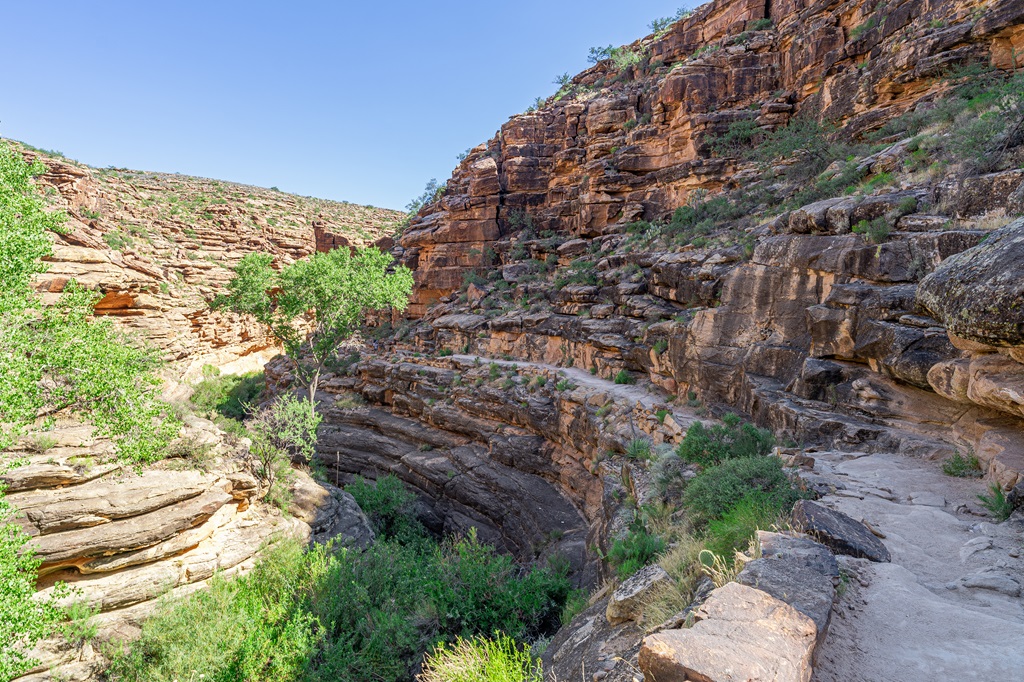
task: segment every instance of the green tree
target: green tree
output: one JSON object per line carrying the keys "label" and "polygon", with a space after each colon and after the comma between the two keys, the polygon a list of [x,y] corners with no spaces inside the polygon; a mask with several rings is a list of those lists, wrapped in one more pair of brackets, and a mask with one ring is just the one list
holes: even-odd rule
{"label": "green tree", "polygon": [[413,283],[411,271],[401,266],[389,272],[393,258],[375,247],[356,249],[354,255],[347,247],[316,254],[306,260],[300,260],[278,271],[272,268],[273,256],[264,253],[248,254],[235,269],[235,276],[228,285],[228,293],[217,298],[212,304],[215,309],[227,309],[251,316],[264,325],[283,346],[286,354],[293,361],[296,380],[309,391],[310,409],[315,409],[315,397],[321,375],[326,363],[336,355],[338,349],[362,324],[368,311],[389,309],[405,310]]}
{"label": "green tree", "polygon": [[[26,427],[64,412],[83,417],[115,443],[119,457],[140,464],[160,457],[169,439],[177,433],[177,422],[163,413],[155,394],[160,383],[153,373],[159,362],[153,352],[132,343],[107,320],[92,320],[94,294],[71,282],[56,305],[44,307],[32,288],[32,278],[46,270],[42,259],[52,252],[48,231],[63,232],[64,213],[47,210],[31,179],[46,169],[41,163],[28,164],[8,143],[0,143],[0,365],[0,454],[9,449]],[[0,487],[0,643],[0,681],[10,680],[34,666],[27,652],[50,632],[63,613],[55,600],[69,593],[66,587],[59,587],[49,599],[34,599],[36,572],[40,561],[26,544],[29,538],[13,521],[16,512]],[[19,463],[4,454],[0,456],[0,474]]]}
{"label": "green tree", "polygon": [[63,616],[63,610],[55,600],[68,594],[66,586],[61,585],[49,599],[32,599],[35,592],[36,572],[41,560],[25,545],[29,538],[13,520],[16,512],[4,497],[4,487],[0,485],[0,642],[5,642],[0,648],[0,682],[6,682],[25,673],[37,663],[27,653],[37,641],[48,635]]}
{"label": "green tree", "polygon": [[117,330],[111,320],[93,320],[92,308],[96,295],[71,281],[56,305],[44,308],[31,286],[32,278],[47,269],[41,259],[52,252],[47,231],[63,231],[64,213],[47,211],[31,180],[45,169],[40,163],[28,164],[8,144],[0,144],[0,281],[5,282],[0,297],[0,447],[7,448],[28,424],[63,412],[83,417],[117,444],[119,457],[139,464],[158,459],[170,439],[178,432],[178,422],[163,413],[163,405],[155,398],[160,383],[154,372],[161,362],[153,350],[138,345]]}

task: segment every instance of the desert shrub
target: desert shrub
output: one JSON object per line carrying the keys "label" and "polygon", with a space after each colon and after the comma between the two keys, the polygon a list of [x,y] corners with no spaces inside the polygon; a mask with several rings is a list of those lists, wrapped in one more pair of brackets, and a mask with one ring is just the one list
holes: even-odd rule
{"label": "desert shrub", "polygon": [[423,671],[417,678],[422,682],[543,682],[540,660],[534,660],[529,648],[521,646],[509,637],[500,635],[493,639],[478,637],[467,639],[458,638],[452,645],[441,644],[426,657]]}
{"label": "desert shrub", "polygon": [[973,452],[969,452],[966,456],[962,455],[958,450],[952,456],[943,462],[942,469],[946,475],[957,477],[970,477],[974,478],[981,477],[983,474],[980,463],[977,457]]}
{"label": "desert shrub", "polygon": [[678,447],[678,453],[685,461],[705,466],[713,466],[727,459],[754,457],[768,454],[776,442],[771,432],[740,421],[735,415],[726,415],[723,423],[707,427],[700,422],[696,422],[689,428],[685,437]]}
{"label": "desert shrub", "polygon": [[426,530],[416,517],[414,511],[415,496],[407,490],[396,476],[389,474],[371,483],[358,476],[353,482],[345,486],[345,490],[352,494],[359,506],[367,515],[377,534],[387,539],[396,539],[406,542],[426,536]]}
{"label": "desert shrub", "polygon": [[627,443],[625,451],[625,456],[630,459],[639,460],[646,460],[651,458],[651,443],[650,439],[643,437],[633,439]]}
{"label": "desert shrub", "polygon": [[708,550],[723,558],[731,565],[735,550],[745,550],[757,530],[768,529],[778,522],[786,504],[779,505],[779,499],[760,491],[756,491],[745,496],[720,517],[709,522],[706,529],[705,545]]}
{"label": "desert shrub", "polygon": [[308,400],[301,400],[289,393],[278,398],[275,402],[256,413],[247,424],[252,442],[250,449],[254,462],[254,474],[265,484],[267,491],[264,499],[282,508],[286,507],[288,502],[288,484],[292,477],[291,463],[293,458],[308,463],[313,461],[317,439],[317,429],[322,419],[321,415],[310,409]]}
{"label": "desert shrub", "polygon": [[248,410],[257,402],[265,389],[265,380],[263,372],[255,372],[239,375],[223,375],[216,367],[208,366],[203,368],[203,379],[195,385],[190,401],[198,411],[208,414],[215,413],[230,419],[241,420],[245,418]]}
{"label": "desert shrub", "polygon": [[636,378],[626,370],[622,368],[614,377],[614,384],[636,384]]}
{"label": "desert shrub", "polygon": [[1002,522],[1009,518],[1013,511],[1013,506],[1001,488],[996,482],[990,485],[989,494],[982,494],[976,495],[979,501],[985,509],[989,511],[998,522]]}
{"label": "desert shrub", "polygon": [[703,471],[687,485],[683,495],[683,507],[688,511],[688,517],[697,526],[706,526],[709,522],[720,519],[744,499],[753,494],[759,494],[759,501],[773,505],[781,513],[789,510],[799,497],[782,467],[780,460],[774,457],[755,456],[726,460]]}
{"label": "desert shrub", "polygon": [[853,233],[863,235],[873,244],[881,244],[887,239],[891,231],[888,221],[883,216],[870,221],[862,220],[857,223],[851,228]]}
{"label": "desert shrub", "polygon": [[58,444],[58,440],[52,435],[46,433],[34,434],[29,438],[26,444],[28,449],[32,452],[39,454],[47,452]]}
{"label": "desert shrub", "polygon": [[569,624],[575,616],[584,611],[589,605],[589,595],[587,591],[582,589],[572,589],[566,600],[560,616],[560,622],[563,627]]}
{"label": "desert shrub", "polygon": [[641,520],[637,520],[624,536],[615,540],[606,557],[615,570],[617,575],[621,579],[627,578],[651,562],[666,549],[666,544],[664,539],[650,532]]}

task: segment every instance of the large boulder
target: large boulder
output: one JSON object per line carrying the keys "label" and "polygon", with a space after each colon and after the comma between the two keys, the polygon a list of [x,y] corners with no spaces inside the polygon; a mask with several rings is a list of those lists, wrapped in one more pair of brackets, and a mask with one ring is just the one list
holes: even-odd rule
{"label": "large boulder", "polygon": [[808,534],[837,553],[864,558],[878,562],[888,562],[891,558],[888,549],[865,525],[840,512],[808,500],[799,500],[794,507],[792,514],[793,527]]}
{"label": "large boulder", "polygon": [[917,301],[944,323],[948,331],[957,337],[993,346],[1024,346],[1024,279],[1021,275],[1021,265],[1024,261],[1024,217],[990,234],[984,242],[947,259],[919,284]]}
{"label": "large boulder", "polygon": [[639,665],[646,678],[662,682],[684,682],[690,680],[729,682],[744,680],[760,680],[776,682],[808,682],[812,673],[811,664],[818,630],[813,620],[788,604],[761,590],[737,583],[729,583],[714,591],[696,613],[698,619],[693,627],[659,632],[646,638],[639,653]]}

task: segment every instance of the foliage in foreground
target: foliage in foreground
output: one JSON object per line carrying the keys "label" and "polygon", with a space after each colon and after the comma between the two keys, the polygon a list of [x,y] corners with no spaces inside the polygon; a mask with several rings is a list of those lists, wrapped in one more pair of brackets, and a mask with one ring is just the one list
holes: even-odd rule
{"label": "foliage in foreground", "polygon": [[[28,428],[42,418],[45,427],[58,413],[75,415],[93,424],[98,433],[113,439],[119,459],[138,465],[163,457],[167,443],[178,432],[178,423],[156,398],[159,381],[154,373],[160,363],[155,354],[118,332],[110,321],[91,318],[95,295],[71,281],[56,304],[45,308],[32,287],[33,278],[46,270],[42,259],[52,252],[48,232],[62,232],[63,213],[46,211],[31,179],[46,170],[41,163],[28,164],[5,142],[0,142],[0,453],[10,447]],[[36,574],[40,561],[26,544],[29,538],[13,521],[16,511],[5,498],[5,488],[0,484],[0,643],[0,681],[14,678],[36,665],[26,654],[37,641],[50,634],[64,613],[55,600],[70,592],[62,585],[47,599],[34,599]],[[47,434],[37,434],[29,445],[40,452],[56,444]],[[0,471],[20,463],[0,454]]]}
{"label": "foliage in foreground", "polygon": [[533,659],[528,647],[523,647],[507,636],[499,635],[494,640],[478,636],[468,640],[459,637],[453,645],[440,644],[426,659],[424,669],[418,678],[422,682],[544,682],[540,662]]}
{"label": "foliage in foreground", "polygon": [[48,635],[63,616],[63,612],[55,601],[69,592],[61,586],[50,599],[34,599],[36,578],[36,571],[42,560],[24,549],[28,536],[13,521],[15,511],[4,497],[4,488],[0,485],[0,641],[5,643],[0,648],[0,680],[5,682],[26,672],[36,663],[25,654],[34,643]]}
{"label": "foliage in foreground", "polygon": [[71,281],[56,305],[44,308],[31,286],[32,278],[47,269],[41,259],[51,252],[47,231],[62,231],[63,213],[45,211],[31,178],[45,170],[41,164],[26,164],[6,142],[0,145],[0,282],[0,403],[0,449],[4,448],[40,416],[51,417],[59,412],[74,414],[94,424],[98,432],[114,440],[120,458],[139,465],[159,458],[178,426],[156,399],[159,381],[155,373],[160,361],[153,351],[142,347],[115,329],[111,321],[91,318],[95,295]]}
{"label": "foliage in foreground", "polygon": [[[524,642],[557,628],[560,611],[570,591],[564,568],[540,567],[525,569],[477,540],[475,534],[436,543],[423,531],[402,540],[385,537],[363,552],[317,546],[305,551],[296,543],[283,541],[271,550],[251,575],[235,580],[215,579],[210,589],[175,603],[167,603],[144,625],[141,639],[115,660],[110,672],[113,680],[157,682],[186,679],[192,671],[203,671],[207,679],[223,682],[282,682],[296,680],[344,680],[352,682],[396,682],[409,679],[424,653],[437,644],[500,634]],[[405,502],[383,502],[380,509],[401,509]]]}

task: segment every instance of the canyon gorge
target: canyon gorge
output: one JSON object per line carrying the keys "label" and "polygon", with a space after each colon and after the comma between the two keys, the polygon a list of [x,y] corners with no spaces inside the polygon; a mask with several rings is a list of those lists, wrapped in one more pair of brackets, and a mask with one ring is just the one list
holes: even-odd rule
{"label": "canyon gorge", "polygon": [[[413,215],[185,176],[91,167],[20,145],[18,153],[47,167],[35,181],[49,204],[70,215],[35,289],[51,304],[73,279],[97,293],[95,312],[144,337],[164,355],[164,399],[183,403],[203,377],[264,371],[268,397],[297,387],[292,365],[262,324],[210,306],[247,252],[270,252],[280,268],[316,253],[375,245],[410,269],[415,280],[408,310],[377,315],[326,371],[316,397],[321,421],[314,461],[301,462],[286,509],[269,505],[249,459],[250,440],[228,434],[207,414],[186,414],[182,438],[207,453],[204,468],[180,466],[179,456],[136,470],[116,462],[110,442],[75,420],[58,420],[44,453],[25,441],[12,449],[28,463],[4,473],[9,501],[25,514],[17,520],[41,559],[38,589],[49,595],[64,580],[96,611],[97,642],[133,640],[164,594],[178,600],[207,586],[213,577],[248,574],[278,536],[369,548],[376,530],[344,486],[393,474],[415,495],[415,516],[437,537],[471,533],[525,564],[564,561],[573,586],[589,595],[584,608],[554,631],[541,656],[546,680],[658,681],[1003,679],[1024,664],[1024,511],[1024,86],[1024,4],[1017,0],[713,0],[628,46],[613,49],[466,154],[443,187]],[[755,545],[726,580],[710,569],[688,604],[655,620],[645,600],[676,578],[655,561],[630,576],[618,575],[608,559],[642,514],[665,500],[666,463],[696,424],[711,428],[734,418],[764,428],[801,497],[782,526],[758,528]],[[29,681],[102,679],[106,657],[101,647],[53,638],[40,645]],[[1007,518],[998,520],[978,496],[1004,496]],[[942,473],[953,460],[977,464],[967,478]],[[701,467],[681,461],[673,481],[695,480]]]}

